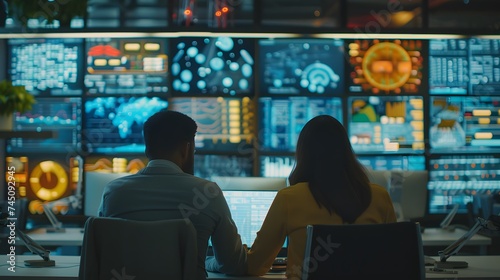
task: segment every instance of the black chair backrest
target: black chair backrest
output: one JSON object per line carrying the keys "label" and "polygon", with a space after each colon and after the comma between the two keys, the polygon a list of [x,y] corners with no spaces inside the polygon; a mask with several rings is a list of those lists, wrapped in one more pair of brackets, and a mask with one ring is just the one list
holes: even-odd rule
{"label": "black chair backrest", "polygon": [[415,280],[425,279],[425,270],[424,257],[419,223],[411,222],[400,222],[387,224],[349,225],[311,225],[307,227],[307,236],[306,249],[303,270],[303,280],[326,279],[397,279]]}
{"label": "black chair backrest", "polygon": [[85,232],[80,263],[79,280],[99,280],[118,279],[120,275],[127,275],[128,279],[159,279],[188,280],[201,279],[198,275],[205,276],[205,271],[197,268],[197,252],[196,231],[192,223],[187,219],[151,221],[137,221],[114,218],[90,217],[85,224]]}

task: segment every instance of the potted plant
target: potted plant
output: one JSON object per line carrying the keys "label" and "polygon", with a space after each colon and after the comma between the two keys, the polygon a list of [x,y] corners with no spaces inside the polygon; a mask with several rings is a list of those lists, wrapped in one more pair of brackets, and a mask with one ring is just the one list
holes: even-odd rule
{"label": "potted plant", "polygon": [[16,112],[23,113],[32,109],[32,105],[36,103],[34,96],[26,90],[24,86],[14,86],[11,81],[5,80],[0,82],[0,130],[7,130],[12,129],[13,119],[13,114]]}

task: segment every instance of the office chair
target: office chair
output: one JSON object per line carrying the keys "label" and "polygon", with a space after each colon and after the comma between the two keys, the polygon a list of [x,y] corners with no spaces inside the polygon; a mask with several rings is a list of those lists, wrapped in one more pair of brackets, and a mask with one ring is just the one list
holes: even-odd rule
{"label": "office chair", "polygon": [[152,221],[138,221],[115,218],[107,218],[91,217],[86,221],[82,253],[80,263],[79,280],[133,279],[137,280],[146,279],[190,280],[197,279],[197,245],[195,228],[188,219]]}
{"label": "office chair", "polygon": [[307,232],[306,249],[301,280],[330,279],[416,279],[425,279],[425,269],[423,249],[419,224],[411,222],[400,222],[387,224],[347,225],[307,225]]}

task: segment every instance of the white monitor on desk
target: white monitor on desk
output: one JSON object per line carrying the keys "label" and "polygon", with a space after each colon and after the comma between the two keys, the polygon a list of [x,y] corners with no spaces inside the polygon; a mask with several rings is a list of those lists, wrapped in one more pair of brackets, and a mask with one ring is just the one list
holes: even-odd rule
{"label": "white monitor on desk", "polygon": [[103,192],[106,185],[113,180],[124,176],[131,175],[130,173],[115,173],[93,172],[85,172],[85,185],[84,208],[84,216],[97,216],[99,207],[101,202]]}
{"label": "white monitor on desk", "polygon": [[427,205],[427,194],[428,172],[423,170],[419,171],[404,171],[403,190],[402,195],[402,199],[401,203],[403,212],[405,219],[415,219],[422,218],[425,216]]}
{"label": "white monitor on desk", "polygon": [[391,171],[385,170],[373,170],[369,169],[368,168],[367,173],[368,178],[371,183],[379,185],[387,189],[389,189],[390,185],[391,173]]}

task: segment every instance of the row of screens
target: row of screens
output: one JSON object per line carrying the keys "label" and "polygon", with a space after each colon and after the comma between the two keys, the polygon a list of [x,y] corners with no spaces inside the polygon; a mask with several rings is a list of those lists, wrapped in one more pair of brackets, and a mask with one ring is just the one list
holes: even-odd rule
{"label": "row of screens", "polygon": [[[383,94],[490,95],[500,95],[500,40],[476,38],[460,39],[402,40],[281,39],[262,39],[218,37],[163,38],[13,39],[8,40],[9,47],[8,70],[10,79],[17,85],[23,85],[35,95],[123,94],[140,94],[157,93],[175,96],[197,96],[201,95],[230,96],[271,95],[339,95],[347,93]],[[429,69],[427,78],[424,69]]]}
{"label": "row of screens", "polygon": [[110,154],[125,153],[144,153],[142,130],[144,122],[154,113],[166,108],[187,114],[195,120],[198,126],[195,142],[197,150],[206,152],[219,151],[252,153],[251,149],[256,147],[262,152],[294,152],[299,133],[307,121],[318,115],[330,115],[343,122],[347,129],[354,150],[359,154],[390,153],[424,154],[427,140],[433,153],[448,153],[459,152],[484,153],[500,149],[500,97],[488,96],[431,96],[429,105],[428,128],[425,128],[424,99],[419,96],[360,96],[347,98],[347,120],[343,118],[344,106],[340,97],[262,97],[254,100],[248,97],[240,98],[206,97],[176,97],[168,99],[149,96],[116,96],[85,98],[83,104],[81,97],[53,97],[39,98],[31,111],[15,115],[14,122],[15,130],[27,130],[36,131],[57,130],[57,137],[45,140],[37,140],[16,138],[9,140],[8,152],[46,152],[54,149],[90,153]]}
{"label": "row of screens", "polygon": [[[359,157],[360,162],[370,170],[407,170],[410,175],[411,171],[428,170],[428,179],[414,187],[426,189],[428,196],[427,201],[429,214],[447,214],[455,204],[459,204],[459,213],[467,213],[467,203],[472,203],[475,197],[487,195],[500,194],[500,157],[496,155],[453,155],[448,156],[432,156],[426,164],[423,156],[395,156]],[[63,156],[24,156],[20,157],[7,157],[7,165],[16,167],[16,180],[19,184],[18,189],[20,197],[27,197],[30,202],[30,214],[43,214],[42,204],[48,201],[53,203],[57,213],[65,215],[82,213],[82,204],[75,199],[86,195],[86,191],[82,184],[82,173],[87,174],[93,173],[108,174],[110,178],[135,173],[144,167],[148,163],[145,158],[88,157],[81,161]],[[217,177],[227,177],[244,178],[253,176],[253,156],[195,155],[195,176],[217,181]],[[260,165],[260,172],[259,176],[269,178],[287,178],[295,164],[293,157],[268,156],[260,156],[258,160]],[[87,187],[90,182],[84,182]],[[259,189],[258,183],[254,188]]]}

